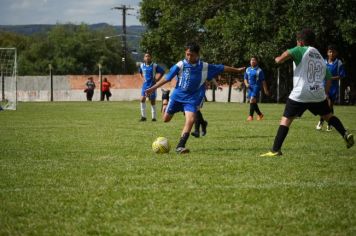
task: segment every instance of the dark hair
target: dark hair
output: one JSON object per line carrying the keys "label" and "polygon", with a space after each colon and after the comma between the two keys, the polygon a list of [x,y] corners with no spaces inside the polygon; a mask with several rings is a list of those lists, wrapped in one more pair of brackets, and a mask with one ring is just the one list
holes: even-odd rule
{"label": "dark hair", "polygon": [[200,46],[196,43],[195,42],[191,42],[185,45],[185,50],[190,50],[192,52],[199,54],[200,50]]}
{"label": "dark hair", "polygon": [[250,59],[254,58],[258,63],[259,61],[259,57],[256,55],[252,55]]}
{"label": "dark hair", "polygon": [[149,51],[147,51],[143,54],[147,54],[151,56],[152,56],[151,52]]}
{"label": "dark hair", "polygon": [[337,46],[335,44],[331,44],[327,46],[329,47],[326,49],[331,50],[337,51]]}
{"label": "dark hair", "polygon": [[315,33],[310,29],[303,29],[298,33],[297,34],[297,40],[303,42],[304,42],[305,46],[311,46],[315,44]]}

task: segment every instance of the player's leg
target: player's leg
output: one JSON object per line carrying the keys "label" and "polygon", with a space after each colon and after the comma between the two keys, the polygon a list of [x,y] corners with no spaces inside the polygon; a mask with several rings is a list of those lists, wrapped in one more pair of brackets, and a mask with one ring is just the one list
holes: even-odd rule
{"label": "player's leg", "polygon": [[146,97],[141,95],[140,101],[140,105],[141,117],[140,121],[146,121],[147,117],[146,119]]}
{"label": "player's leg", "polygon": [[202,126],[202,136],[205,136],[206,134],[207,121],[204,120],[203,115],[201,112],[201,107],[202,109],[205,99],[205,97],[203,96],[199,99],[198,103],[197,110],[195,118],[194,127],[195,125],[195,131],[191,133],[191,135],[197,138],[201,137],[200,136],[200,126]]}
{"label": "player's leg", "polygon": [[166,110],[167,104],[168,106],[169,98],[170,90],[161,89],[162,93],[162,105],[161,110],[162,114],[164,114]]}
{"label": "player's leg", "polygon": [[322,116],[322,118],[328,122],[328,125],[332,126],[338,131],[345,141],[347,149],[353,146],[354,144],[354,139],[353,134],[346,130],[343,125],[339,118],[333,115],[331,112],[330,106],[328,105],[327,101],[325,101],[321,103],[317,109],[320,109],[314,112],[317,113]]}
{"label": "player's leg", "polygon": [[262,156],[277,156],[282,155],[281,148],[286,137],[287,137],[289,130],[289,128],[296,117],[302,115],[306,109],[305,105],[302,103],[296,102],[288,98],[285,108],[283,116],[280,122],[280,124],[276,134],[272,149],[271,151],[261,155]]}
{"label": "player's leg", "polygon": [[[336,99],[336,94],[333,96],[329,99],[328,100],[328,104],[332,115],[333,113],[334,115],[334,109],[333,104],[334,106],[334,102]],[[328,124],[327,127],[326,131],[332,131],[332,125]]]}
{"label": "player's leg", "polygon": [[249,115],[247,119],[247,121],[252,121],[253,119],[253,115],[255,110],[254,108],[254,104],[253,104],[255,100],[254,96],[252,95],[254,95],[252,90],[250,88],[249,93],[249,95],[248,93],[250,107],[249,111]]}
{"label": "player's leg", "polygon": [[196,112],[192,111],[185,111],[185,122],[181,135],[179,142],[176,148],[176,152],[180,154],[188,153],[189,151],[189,149],[185,148],[186,143],[188,139],[195,120],[195,116]]}
{"label": "player's leg", "polygon": [[152,93],[154,94],[151,94],[150,99],[151,105],[151,109],[152,121],[156,121],[157,119],[156,104],[156,93]]}

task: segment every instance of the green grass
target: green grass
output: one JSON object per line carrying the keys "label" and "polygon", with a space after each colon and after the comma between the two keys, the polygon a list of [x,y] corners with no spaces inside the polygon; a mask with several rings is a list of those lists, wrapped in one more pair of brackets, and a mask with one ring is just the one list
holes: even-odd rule
{"label": "green grass", "polygon": [[[268,151],[272,144],[285,105],[259,104],[265,115],[265,121],[247,123],[248,104],[206,103],[202,112],[209,123],[207,136],[199,139],[191,137],[187,145],[191,150],[190,154],[182,156],[173,153],[158,156],[151,151],[151,144],[157,136],[166,136],[175,148],[185,117],[178,113],[170,123],[156,122],[139,123],[139,102],[88,103],[83,102],[73,103],[20,103],[17,111],[0,112],[0,235],[205,235],[356,235],[356,148],[346,149],[345,144],[337,132],[318,132],[314,129],[318,119],[307,112],[302,119],[295,120],[283,147],[284,156],[275,158],[263,158],[258,155]],[[335,110],[337,115],[352,132],[356,133],[356,107],[337,106]]]}

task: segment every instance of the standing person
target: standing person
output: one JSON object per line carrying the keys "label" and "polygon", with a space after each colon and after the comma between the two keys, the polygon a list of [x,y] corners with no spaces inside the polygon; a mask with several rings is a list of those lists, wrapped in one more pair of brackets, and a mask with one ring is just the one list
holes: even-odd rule
{"label": "standing person", "polygon": [[[140,75],[142,80],[143,80],[143,84],[141,92],[140,104],[141,110],[141,117],[140,121],[145,121],[147,120],[146,115],[146,101],[145,90],[153,86],[156,82],[156,76],[158,73],[158,75],[157,81],[160,80],[164,73],[164,72],[163,68],[158,65],[157,64],[152,62],[152,57],[151,53],[147,52],[144,55],[144,63],[141,64],[139,70]],[[155,102],[156,104],[156,91],[155,91],[147,97],[150,99],[151,105],[152,121],[156,121],[157,117]]]}
{"label": "standing person", "polygon": [[94,95],[94,91],[96,87],[94,80],[93,82],[93,77],[89,77],[86,83],[86,87],[85,91],[86,93],[87,101],[92,101],[93,95]]}
{"label": "standing person", "polygon": [[325,77],[327,80],[327,89],[330,85],[331,74],[327,69],[324,61],[321,55],[317,49],[313,47],[315,40],[315,36],[314,32],[308,29],[304,29],[297,34],[297,46],[284,52],[284,53],[274,59],[276,63],[280,64],[292,58],[295,66],[293,81],[293,89],[287,101],[282,119],[275,138],[273,146],[271,151],[261,155],[262,156],[277,156],[282,155],[281,148],[284,141],[288,133],[290,126],[295,118],[302,115],[307,109],[315,115],[319,115],[337,130],[343,138],[346,143],[346,147],[349,148],[354,145],[354,140],[353,135],[346,130],[340,120],[331,113],[327,100],[323,83]]}
{"label": "standing person", "polygon": [[250,67],[247,68],[245,73],[244,76],[244,83],[246,87],[248,90],[248,95],[250,106],[250,110],[249,115],[247,119],[247,121],[252,121],[254,112],[258,113],[257,114],[257,120],[262,120],[264,116],[261,112],[258,106],[257,101],[260,93],[261,87],[262,84],[266,95],[269,95],[269,92],[267,88],[267,83],[266,83],[264,74],[262,70],[258,65],[258,60],[257,56],[252,56],[250,60]]}
{"label": "standing person", "polygon": [[112,95],[110,91],[111,83],[106,79],[108,78],[104,78],[103,82],[102,83],[102,88],[101,101],[104,101],[106,96],[107,101],[109,101],[109,99],[111,96]]}
{"label": "standing person", "polygon": [[[332,76],[331,79],[331,86],[327,95],[327,98],[329,106],[331,110],[331,113],[334,114],[334,104],[339,95],[339,80],[345,78],[345,72],[343,64],[341,60],[337,58],[338,54],[338,52],[335,45],[329,45],[328,47],[327,54],[327,58],[325,61],[326,65]],[[316,128],[317,130],[321,130],[324,122],[323,118],[320,118],[320,120],[317,125]],[[327,125],[327,127],[326,131],[331,131],[332,129],[330,125]]]}
{"label": "standing person", "polygon": [[200,95],[201,91],[200,89],[204,84],[206,80],[210,81],[211,80],[220,73],[225,72],[241,73],[246,68],[237,68],[225,66],[221,64],[209,64],[199,59],[200,48],[198,44],[194,43],[190,43],[185,46],[185,59],[179,62],[175,65],[171,67],[169,72],[165,77],[165,78],[152,87],[146,90],[146,94],[150,95],[158,88],[169,82],[176,77],[177,79],[176,87],[173,91],[171,96],[163,118],[164,122],[168,122],[172,119],[174,114],[181,111],[185,113],[185,122],[179,142],[176,148],[176,152],[180,154],[188,153],[190,149],[184,148],[188,139],[195,120],[195,114],[197,111],[197,103],[201,97]]}
{"label": "standing person", "polygon": [[[206,100],[206,92],[208,85],[207,83],[206,83],[202,85],[200,89],[200,98],[198,99],[197,108],[196,117],[194,125],[195,129],[194,132],[191,133],[191,135],[197,138],[201,137],[200,136],[200,125],[202,129],[201,135],[204,136],[208,133],[207,132],[208,121],[204,119],[203,115],[201,111],[202,108],[205,100]],[[215,79],[212,79],[212,83],[220,90],[222,90],[222,87],[218,85],[218,84]]]}

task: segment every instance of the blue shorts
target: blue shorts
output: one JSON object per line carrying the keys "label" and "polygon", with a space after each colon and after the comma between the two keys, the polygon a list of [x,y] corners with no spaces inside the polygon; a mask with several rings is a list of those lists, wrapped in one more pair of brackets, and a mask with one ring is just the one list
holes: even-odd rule
{"label": "blue shorts", "polygon": [[[148,98],[151,100],[155,100],[157,95],[156,91],[152,93]],[[143,96],[144,98],[145,94],[145,90],[149,88],[150,87],[142,87],[141,92],[141,96]]]}
{"label": "blue shorts", "polygon": [[201,97],[201,98],[197,100],[197,107],[198,109],[202,108],[205,100],[205,96]]}
{"label": "blue shorts", "polygon": [[174,99],[170,99],[166,109],[166,113],[170,114],[168,115],[173,115],[178,112],[193,112],[193,113],[197,112],[197,107],[196,103],[187,103],[175,101]]}
{"label": "blue shorts", "polygon": [[333,102],[335,102],[337,99],[338,95],[338,91],[334,89],[331,89],[328,94],[329,99]]}
{"label": "blue shorts", "polygon": [[259,97],[260,91],[261,90],[260,87],[256,86],[251,86],[248,90],[248,98],[253,98],[251,97],[257,98]]}

